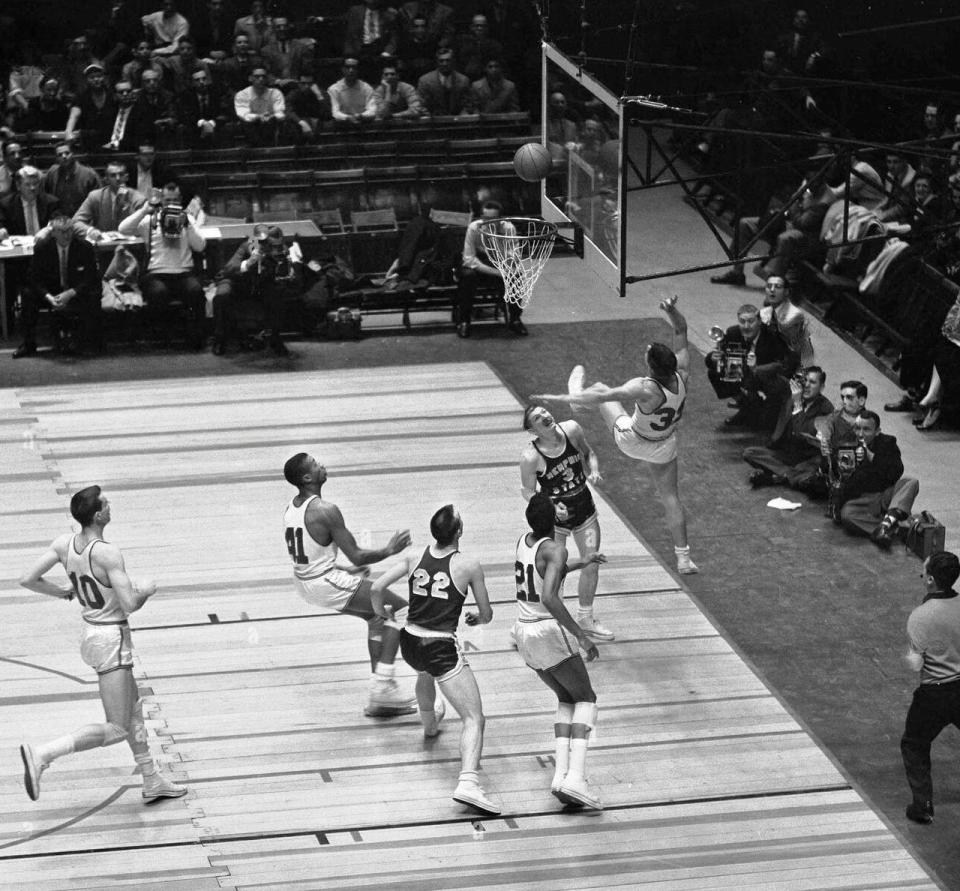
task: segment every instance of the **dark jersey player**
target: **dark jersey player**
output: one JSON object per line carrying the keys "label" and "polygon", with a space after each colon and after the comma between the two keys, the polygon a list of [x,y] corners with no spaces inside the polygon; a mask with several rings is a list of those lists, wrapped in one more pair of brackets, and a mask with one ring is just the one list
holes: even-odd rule
{"label": "dark jersey player", "polygon": [[[537,490],[544,493],[555,504],[556,522],[556,540],[563,544],[571,534],[582,558],[600,550],[601,534],[596,508],[588,483],[594,484],[602,480],[597,456],[587,440],[579,423],[573,420],[557,422],[548,410],[539,406],[530,406],[524,412],[523,427],[537,437],[524,449],[520,459],[521,493],[528,502]],[[591,562],[583,570],[578,581],[578,625],[594,639],[614,640],[614,633],[596,621],[593,611],[599,576],[599,565]]]}
{"label": "dark jersey player", "polygon": [[387,586],[406,576],[409,588],[407,623],[401,632],[400,645],[404,660],[418,672],[416,692],[425,737],[436,736],[443,713],[443,700],[436,697],[436,683],[461,717],[461,769],[453,799],[488,815],[498,815],[502,810],[487,798],[479,783],[480,759],[485,721],[479,689],[456,636],[456,630],[468,592],[473,593],[479,613],[468,613],[465,618],[468,624],[486,624],[492,620],[492,612],[481,565],[458,552],[464,524],[454,506],[449,504],[438,510],[431,519],[430,528],[434,541],[420,556],[411,555],[392,566],[372,584],[371,597],[374,609],[389,619],[393,609],[383,601]]}

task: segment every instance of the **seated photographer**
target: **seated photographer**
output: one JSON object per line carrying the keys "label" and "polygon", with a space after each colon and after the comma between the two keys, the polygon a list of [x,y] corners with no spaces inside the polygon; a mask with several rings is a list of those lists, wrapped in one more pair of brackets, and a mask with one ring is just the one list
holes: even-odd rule
{"label": "seated photographer", "polygon": [[790,380],[790,398],[785,400],[768,447],[748,447],[743,454],[743,460],[756,469],[748,480],[753,488],[774,485],[787,485],[795,489],[810,491],[820,471],[821,453],[817,432],[816,419],[833,413],[833,404],[821,393],[826,379],[826,373],[817,366],[809,366]]}
{"label": "seated photographer", "polygon": [[141,237],[144,242],[147,262],[145,275],[141,284],[144,301],[150,309],[180,300],[187,308],[190,322],[189,345],[191,349],[202,349],[205,337],[204,333],[206,301],[201,281],[195,266],[194,253],[202,252],[207,244],[204,236],[199,232],[195,218],[183,210],[183,199],[180,186],[175,180],[164,184],[162,190],[154,190],[149,202],[143,205],[120,222],[118,229],[121,234]]}
{"label": "seated photographer", "polygon": [[839,478],[830,482],[837,491],[832,497],[839,508],[838,523],[853,534],[869,536],[883,550],[891,546],[898,523],[910,516],[920,483],[914,478],[903,476],[903,465],[900,450],[894,436],[880,433],[880,416],[866,409],[860,414],[855,423],[857,441],[853,449],[840,447],[832,457],[840,473]]}
{"label": "seated photographer", "polygon": [[281,339],[284,311],[287,301],[300,295],[303,280],[301,255],[297,244],[287,245],[280,227],[273,226],[265,230],[263,226],[256,226],[250,240],[240,247],[224,268],[214,301],[214,354],[223,355],[226,348],[228,332],[234,327],[236,306],[242,298],[252,299],[262,306],[266,324],[270,331],[269,348],[278,356],[288,356],[289,352]]}
{"label": "seated photographer", "polygon": [[[21,324],[24,340],[17,352],[22,356],[36,354],[36,328],[41,307],[47,306],[53,315],[50,327],[56,332],[73,327],[75,319],[81,333],[83,351],[98,352],[102,351],[101,310],[101,285],[94,249],[89,242],[77,236],[71,218],[63,211],[53,211],[47,235],[38,237],[21,299],[22,311]],[[68,339],[61,344],[64,352],[71,352]]]}
{"label": "seated photographer", "polygon": [[751,304],[745,304],[738,308],[736,325],[730,327],[718,337],[718,348],[704,357],[709,379],[718,398],[735,397],[729,406],[738,408],[737,413],[724,421],[725,426],[760,426],[773,428],[784,400],[789,396],[788,376],[797,368],[797,357],[789,349],[780,334],[761,323],[759,310]]}

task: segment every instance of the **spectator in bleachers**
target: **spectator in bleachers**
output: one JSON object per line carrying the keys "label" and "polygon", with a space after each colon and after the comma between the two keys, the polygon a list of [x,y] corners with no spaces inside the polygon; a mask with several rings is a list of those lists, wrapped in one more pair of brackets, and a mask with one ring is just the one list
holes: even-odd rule
{"label": "spectator in bleachers", "polygon": [[786,343],[789,350],[799,358],[802,367],[811,366],[815,359],[809,324],[804,312],[791,301],[792,288],[789,282],[781,276],[771,276],[766,280],[764,304],[760,311],[760,322],[774,332],[778,332]]}
{"label": "spectator in bleachers", "polygon": [[809,14],[805,9],[797,9],[794,13],[790,29],[777,37],[776,46],[778,54],[788,68],[798,73],[809,72],[814,68],[817,58],[823,51],[823,42],[819,34],[811,30]]}
{"label": "spectator in bleachers", "polygon": [[251,265],[257,264],[264,254],[264,243],[267,237],[267,224],[255,224],[250,237],[239,245],[232,256],[217,274],[215,292],[212,304],[213,312],[213,340],[212,351],[214,355],[224,355],[231,339],[235,334],[236,316],[236,306],[241,300],[249,299],[253,296],[250,288],[253,278],[246,275]]}
{"label": "spectator in bleachers", "polygon": [[244,137],[249,144],[256,146],[277,145],[282,124],[286,119],[286,106],[283,94],[278,88],[268,86],[266,68],[261,65],[254,68],[250,76],[250,86],[236,93],[234,100],[234,108]]}
{"label": "spectator in bleachers", "polygon": [[400,64],[401,73],[405,80],[414,83],[435,66],[436,54],[439,48],[438,41],[427,33],[426,18],[422,16],[415,16],[406,29],[401,29],[398,34],[396,54]]}
{"label": "spectator in bleachers", "polygon": [[70,216],[74,214],[91,191],[100,187],[100,178],[94,170],[78,161],[69,142],[64,141],[55,145],[56,163],[45,173],[42,190],[58,199],[60,211]]}
{"label": "spectator in bleachers", "polygon": [[265,10],[266,3],[261,0],[253,0],[250,6],[250,14],[236,19],[234,29],[234,36],[245,35],[248,39],[253,52],[260,53],[266,45],[274,41],[275,35],[273,28],[273,18],[266,15]]}
{"label": "spectator in bleachers", "polygon": [[729,407],[737,407],[736,413],[724,421],[725,427],[755,426],[773,429],[783,402],[789,391],[788,380],[798,365],[797,356],[791,353],[780,333],[761,323],[759,310],[753,304],[744,304],[737,310],[737,324],[727,328],[716,350],[709,352],[705,358],[709,381],[719,399],[734,398]]}
{"label": "spectator in bleachers", "polygon": [[158,160],[156,145],[152,142],[147,140],[141,140],[136,147],[137,153],[133,161],[127,163],[128,176],[126,181],[130,187],[144,196],[149,196],[153,188],[160,188],[163,184],[175,179],[174,173]]}
{"label": "spectator in bleachers", "polygon": [[145,71],[142,76],[142,88],[133,105],[128,123],[123,137],[120,142],[121,151],[131,151],[143,142],[158,143],[171,148],[174,143],[177,121],[174,95],[162,87],[160,75],[152,71]]}
{"label": "spectator in bleachers", "polygon": [[384,8],[382,0],[364,0],[363,3],[351,5],[347,10],[345,19],[343,56],[356,58],[360,65],[360,76],[373,81],[384,58],[392,57],[397,51],[397,11],[391,7]]}
{"label": "spectator in bleachers", "polygon": [[377,113],[377,105],[373,88],[367,83],[359,78],[359,64],[356,58],[345,58],[342,67],[342,78],[328,88],[332,116],[335,122],[357,124],[374,120]]}
{"label": "spectator in bleachers", "polygon": [[151,70],[159,74],[163,74],[163,68],[159,60],[153,56],[151,44],[148,40],[142,39],[135,44],[132,51],[133,59],[122,66],[120,80],[130,84],[137,90],[141,88],[141,79],[144,71]]}
{"label": "spectator in bleachers", "polygon": [[2,142],[2,163],[0,163],[0,199],[10,194],[16,189],[16,174],[23,165],[23,151],[22,146],[17,140],[9,139]]}
{"label": "spectator in bleachers", "polygon": [[196,51],[196,43],[191,36],[187,35],[179,39],[176,53],[168,56],[160,57],[160,62],[167,88],[177,100],[191,88],[191,80],[194,73],[201,70],[210,73],[210,64],[205,60],[199,58]]}
{"label": "spectator in bleachers", "polygon": [[436,56],[436,68],[421,77],[416,88],[423,101],[427,113],[432,116],[453,116],[476,113],[476,101],[470,81],[466,76],[455,70],[453,50],[440,49]]}
{"label": "spectator in bleachers", "polygon": [[239,34],[234,37],[232,55],[219,63],[215,72],[215,80],[219,79],[221,86],[232,95],[249,86],[251,72],[255,67],[264,65],[263,60],[251,50],[249,38],[246,34]]}
{"label": "spectator in bleachers", "polygon": [[203,9],[199,11],[196,17],[196,21],[191,24],[191,33],[197,40],[198,52],[201,57],[207,57],[214,53],[225,53],[230,47],[234,37],[235,20],[225,8],[223,0],[208,0]]}
{"label": "spectator in bleachers", "polygon": [[12,108],[22,114],[28,107],[30,100],[38,98],[41,94],[41,86],[44,76],[44,72],[39,63],[36,44],[31,41],[25,41],[20,46],[20,60],[12,65],[9,74],[8,100]]}
{"label": "spectator in bleachers", "polygon": [[134,105],[136,101],[136,92],[130,82],[120,81],[115,85],[114,92],[116,104],[116,113],[110,129],[110,138],[102,147],[112,151],[127,150],[131,149],[131,140],[127,137]]}
{"label": "spectator in bleachers", "polygon": [[125,0],[113,0],[110,4],[110,12],[105,25],[99,32],[100,39],[98,49],[103,52],[103,63],[116,70],[116,61],[127,56],[143,36],[144,31],[141,18],[133,8],[134,4]]}
{"label": "spectator in bleachers", "polygon": [[918,173],[913,182],[913,199],[908,209],[908,221],[913,239],[924,241],[935,236],[935,231],[947,221],[949,214],[948,207],[937,193],[933,176],[925,172]]}
{"label": "spectator in bleachers", "polygon": [[188,307],[190,324],[189,345],[192,349],[203,349],[206,301],[201,281],[196,271],[193,254],[204,251],[206,241],[190,215],[182,211],[183,201],[180,187],[175,181],[164,184],[160,194],[121,221],[118,229],[123,235],[138,236],[143,239],[148,260],[142,286],[144,300],[148,307],[166,306],[172,301],[181,301]]}
{"label": "spectator in bleachers", "polygon": [[65,132],[71,110],[60,94],[60,84],[56,77],[47,77],[42,84],[40,97],[30,100],[27,110],[20,119],[20,126],[24,132],[34,131],[53,132]]}
{"label": "spectator in bleachers", "polygon": [[921,433],[939,429],[942,414],[956,421],[960,416],[960,295],[948,312],[942,325],[940,334],[933,351],[933,369],[928,389],[917,405],[924,415],[913,423]]}
{"label": "spectator in bleachers", "polygon": [[233,115],[232,103],[228,103],[227,98],[221,88],[213,82],[210,74],[202,70],[197,70],[191,78],[191,90],[179,98],[180,121],[188,145],[193,148],[212,148],[220,144],[228,121]]}
{"label": "spectator in bleachers", "polygon": [[328,96],[317,86],[312,72],[302,72],[299,77],[298,84],[288,95],[286,100],[288,116],[293,123],[299,127],[304,137],[309,139],[317,136],[322,120],[329,120],[331,116]]}
{"label": "spectator in bleachers", "polygon": [[916,172],[904,155],[896,152],[888,152],[886,156],[886,172],[882,181],[882,187],[886,194],[875,211],[882,221],[905,221],[913,201],[913,184]]}
{"label": "spectator in bleachers", "polygon": [[520,108],[515,84],[504,77],[502,64],[499,58],[489,58],[486,63],[484,69],[484,76],[472,84],[478,111],[487,114],[519,112]]}
{"label": "spectator in bleachers", "polygon": [[753,488],[775,485],[787,485],[795,489],[810,491],[820,471],[821,455],[817,432],[816,420],[833,412],[833,405],[822,393],[826,378],[825,371],[811,364],[790,380],[790,395],[784,401],[768,446],[752,446],[743,451],[743,460],[757,470],[748,479]]}
{"label": "spectator in bleachers", "polygon": [[10,107],[7,101],[6,90],[6,85],[0,80],[0,138],[5,139],[13,138],[17,129],[23,129],[18,123],[18,116],[13,108]]}
{"label": "spectator in bleachers", "polygon": [[66,57],[63,61],[62,65],[57,67],[56,72],[60,80],[64,94],[71,100],[76,100],[83,91],[88,88],[87,69],[94,64],[103,64],[100,60],[94,57],[86,36],[81,35],[72,39],[67,48]]}
{"label": "spectator in bleachers", "polygon": [[55,319],[51,327],[57,328],[65,316],[79,318],[82,346],[85,351],[99,352],[102,348],[101,313],[101,286],[96,257],[92,244],[77,236],[69,216],[58,208],[50,216],[50,236],[37,239],[25,286],[21,295],[23,344],[14,352],[14,358],[30,356],[37,352],[36,331],[40,308],[46,305],[54,315]]}
{"label": "spectator in bleachers", "polygon": [[473,82],[484,75],[486,62],[491,59],[504,60],[504,50],[500,42],[490,37],[488,21],[485,15],[477,14],[472,17],[469,32],[460,36],[457,43],[457,54],[462,72]]}
{"label": "spectator in bleachers", "polygon": [[604,169],[608,164],[601,155],[601,149],[612,138],[602,122],[596,117],[587,117],[583,122],[578,138],[578,154],[588,163],[595,167],[599,167],[603,175],[609,175],[616,172]]}
{"label": "spectator in bleachers", "polygon": [[565,161],[568,152],[577,147],[578,131],[577,125],[568,114],[568,105],[566,97],[560,90],[554,90],[548,95],[546,133],[547,146],[554,160]]}
{"label": "spectator in bleachers", "polygon": [[175,0],[163,0],[162,10],[145,15],[141,19],[146,37],[150,40],[154,55],[171,55],[176,52],[179,39],[189,33],[189,21],[177,11],[177,5]]}
{"label": "spectator in bleachers", "polygon": [[146,199],[145,195],[127,186],[128,172],[124,163],[119,160],[110,160],[106,166],[105,177],[106,183],[103,187],[95,189],[88,194],[73,216],[74,225],[80,235],[93,242],[100,241],[104,232],[118,232],[121,221],[145,204]]}
{"label": "spectator in bleachers", "polygon": [[441,48],[452,46],[455,35],[455,26],[453,9],[445,4],[430,0],[413,0],[403,4],[400,10],[399,22],[401,30],[409,30],[415,18],[423,17],[425,24],[426,34],[428,38],[436,42],[437,46]]}
{"label": "spectator in bleachers", "polygon": [[396,62],[388,61],[383,65],[380,84],[374,90],[377,108],[377,120],[404,119],[420,119],[424,114],[423,103],[415,87],[400,80]]}
{"label": "spectator in bleachers", "polygon": [[475,11],[486,16],[490,37],[502,45],[504,67],[511,79],[517,84],[522,108],[536,110],[539,118],[540,98],[540,22],[534,4],[517,3],[510,0],[479,0]]}
{"label": "spectator in bleachers", "polygon": [[284,90],[295,85],[303,73],[312,73],[314,61],[314,40],[293,38],[289,19],[285,17],[275,17],[273,25],[276,40],[265,46],[262,51],[263,60],[277,87]]}
{"label": "spectator in bleachers", "polygon": [[[503,293],[503,279],[498,269],[492,265],[483,247],[479,227],[484,221],[497,220],[502,216],[502,206],[498,201],[488,200],[483,203],[480,218],[471,222],[467,228],[463,248],[461,276],[458,289],[457,324],[457,336],[463,338],[469,338],[471,331],[472,309],[477,290],[483,280],[496,286]],[[505,302],[509,329],[518,335],[526,336],[528,331],[521,318],[523,310],[514,302]],[[511,225],[507,223],[500,226]]]}
{"label": "spectator in bleachers", "polygon": [[98,148],[103,146],[110,140],[117,114],[117,104],[112,90],[108,88],[103,65],[98,62],[89,64],[84,71],[86,88],[81,95],[74,100],[66,129],[66,138],[71,141],[78,133],[83,145]]}

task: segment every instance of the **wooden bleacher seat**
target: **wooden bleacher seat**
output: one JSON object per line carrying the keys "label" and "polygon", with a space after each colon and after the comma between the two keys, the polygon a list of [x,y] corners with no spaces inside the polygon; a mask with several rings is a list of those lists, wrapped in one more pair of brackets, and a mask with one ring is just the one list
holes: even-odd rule
{"label": "wooden bleacher seat", "polygon": [[472,216],[469,212],[451,211],[432,208],[430,212],[430,219],[441,226],[459,227],[465,229],[472,220]]}
{"label": "wooden bleacher seat", "polygon": [[206,178],[207,184],[206,198],[208,211],[216,216],[238,217],[247,220],[251,219],[252,213],[257,206],[258,178],[257,174],[235,172],[230,174],[218,173],[208,174]]}
{"label": "wooden bleacher seat", "polygon": [[341,234],[347,232],[341,212],[338,208],[333,210],[314,211],[307,215],[314,222],[323,234]]}
{"label": "wooden bleacher seat", "polygon": [[399,218],[408,219],[412,217],[416,210],[417,195],[416,191],[417,175],[417,168],[412,165],[382,167],[365,167],[365,176],[367,187],[367,206],[372,210],[383,208],[391,208]]}
{"label": "wooden bleacher seat", "polygon": [[313,205],[318,210],[330,210],[337,209],[346,217],[353,211],[366,209],[366,198],[364,172],[363,168],[350,168],[346,169],[316,171],[313,189]]}
{"label": "wooden bleacher seat", "polygon": [[314,171],[301,169],[292,171],[264,171],[257,174],[259,189],[259,208],[271,212],[295,212],[302,215],[314,210],[313,199]]}
{"label": "wooden bleacher seat", "polygon": [[470,209],[470,196],[467,189],[467,169],[463,163],[419,166],[417,187],[420,206],[441,207],[466,211]]}
{"label": "wooden bleacher seat", "polygon": [[446,160],[448,151],[447,146],[449,141],[445,138],[409,138],[398,142],[397,160],[411,160],[418,164],[427,163],[440,163]]}
{"label": "wooden bleacher seat", "polygon": [[448,143],[448,157],[451,162],[475,163],[486,161],[495,161],[498,157],[498,137],[485,137],[477,139],[451,139]]}
{"label": "wooden bleacher seat", "polygon": [[303,218],[296,209],[273,211],[266,211],[253,209],[252,214],[252,223],[273,223],[299,219]]}
{"label": "wooden bleacher seat", "polygon": [[392,208],[365,211],[356,211],[351,216],[351,226],[353,232],[372,231],[399,231],[397,216]]}

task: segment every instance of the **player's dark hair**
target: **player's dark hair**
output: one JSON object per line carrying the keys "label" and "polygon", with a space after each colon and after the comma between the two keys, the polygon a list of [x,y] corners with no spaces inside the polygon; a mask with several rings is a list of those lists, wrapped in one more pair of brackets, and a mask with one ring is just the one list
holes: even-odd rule
{"label": "player's dark hair", "polygon": [[284,466],[284,476],[287,482],[298,488],[301,486],[303,477],[307,472],[310,456],[304,451],[293,456],[287,460]]}
{"label": "player's dark hair", "polygon": [[875,426],[875,430],[880,430],[880,418],[878,414],[869,410],[865,410],[860,413],[859,417],[864,420],[872,420]]}
{"label": "player's dark hair", "polygon": [[438,546],[445,547],[452,544],[461,528],[461,519],[453,504],[447,504],[440,508],[432,517],[430,523],[430,531]]}
{"label": "player's dark hair", "polygon": [[817,375],[819,379],[821,387],[825,385],[827,376],[825,371],[820,366],[810,365],[803,369],[803,374],[805,375],[813,373]]}
{"label": "player's dark hair", "polygon": [[533,411],[534,411],[541,406],[532,404],[527,406],[524,411],[523,418],[522,429],[526,431],[531,430],[531,418]]}
{"label": "player's dark hair", "polygon": [[940,590],[945,591],[952,588],[960,576],[960,560],[956,554],[944,551],[936,553],[930,556],[927,563],[927,572],[934,580]]}
{"label": "player's dark hair", "polygon": [[648,368],[655,378],[670,378],[677,370],[678,365],[676,356],[671,348],[662,343],[655,342],[650,345],[647,357]]}
{"label": "player's dark hair", "polygon": [[526,519],[532,532],[539,537],[552,536],[554,530],[556,513],[553,502],[543,493],[537,492],[531,498],[525,512]]}
{"label": "player's dark hair", "polygon": [[840,390],[849,389],[854,389],[858,398],[866,399],[868,395],[868,389],[866,385],[857,380],[848,380],[840,383]]}
{"label": "player's dark hair", "polygon": [[73,518],[83,527],[89,526],[93,521],[95,514],[103,508],[101,497],[101,486],[94,485],[85,488],[77,492],[72,496],[70,504],[70,511]]}

